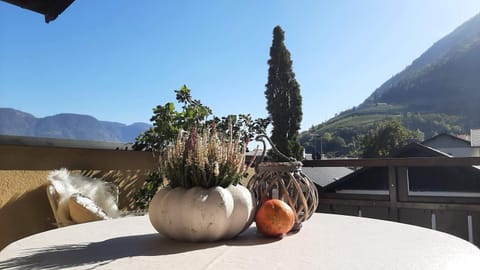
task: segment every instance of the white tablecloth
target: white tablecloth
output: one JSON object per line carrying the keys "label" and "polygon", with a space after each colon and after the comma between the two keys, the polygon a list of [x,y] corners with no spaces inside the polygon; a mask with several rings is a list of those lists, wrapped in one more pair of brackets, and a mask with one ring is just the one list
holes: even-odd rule
{"label": "white tablecloth", "polygon": [[20,240],[11,244],[0,252],[0,269],[146,269],[286,269],[290,270],[305,269],[382,269],[436,269],[480,269],[480,250],[468,242],[448,234],[414,226],[372,219],[328,214],[314,214],[311,219],[305,222],[300,232],[280,239],[263,237],[257,233],[254,225],[234,240],[209,243],[183,243],[167,239],[158,234],[150,224],[147,216],[123,218],[71,226],[40,233]]}

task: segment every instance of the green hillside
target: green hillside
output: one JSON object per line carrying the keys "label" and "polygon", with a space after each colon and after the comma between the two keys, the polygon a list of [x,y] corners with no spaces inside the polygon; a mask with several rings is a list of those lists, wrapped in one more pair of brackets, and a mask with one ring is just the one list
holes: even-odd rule
{"label": "green hillside", "polygon": [[319,149],[331,156],[355,155],[357,137],[367,131],[375,121],[396,118],[400,118],[405,126],[410,129],[422,131],[427,138],[440,133],[463,134],[468,134],[471,128],[480,128],[480,14],[479,14],[462,25],[448,35],[437,42],[405,69],[384,83],[377,89],[359,106],[341,113],[335,117],[306,131],[301,134],[300,141],[310,154]]}

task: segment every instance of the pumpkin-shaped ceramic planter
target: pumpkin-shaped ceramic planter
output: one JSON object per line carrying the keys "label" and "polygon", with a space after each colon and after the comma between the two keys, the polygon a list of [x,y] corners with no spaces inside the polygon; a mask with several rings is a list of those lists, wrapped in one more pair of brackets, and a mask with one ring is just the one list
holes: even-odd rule
{"label": "pumpkin-shaped ceramic planter", "polygon": [[180,187],[172,189],[163,189],[158,191],[150,203],[148,214],[154,228],[161,234],[172,239],[184,241],[212,241],[230,239],[236,236],[245,230],[252,222],[255,214],[256,204],[252,194],[248,189],[240,185],[231,185],[225,188],[218,186],[206,189],[201,187],[195,187],[187,189]]}

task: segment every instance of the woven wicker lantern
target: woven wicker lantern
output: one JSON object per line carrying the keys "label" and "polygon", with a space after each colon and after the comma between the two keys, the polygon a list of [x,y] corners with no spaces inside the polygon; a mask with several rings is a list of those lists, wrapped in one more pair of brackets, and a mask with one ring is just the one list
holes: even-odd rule
{"label": "woven wicker lantern", "polygon": [[[278,150],[266,135],[260,135],[255,139],[264,143],[264,152],[260,160],[261,162],[257,163],[255,175],[250,180],[247,186],[250,191],[254,193],[258,206],[265,200],[273,198],[282,200],[289,204],[294,211],[296,216],[296,222],[292,231],[300,229],[302,222],[310,218],[316,210],[318,203],[318,193],[317,189],[311,180],[301,171],[302,163],[292,158],[287,157],[278,151]],[[263,158],[265,154],[265,143],[262,138],[267,139],[272,146],[272,150],[287,161],[283,162],[263,162]]]}

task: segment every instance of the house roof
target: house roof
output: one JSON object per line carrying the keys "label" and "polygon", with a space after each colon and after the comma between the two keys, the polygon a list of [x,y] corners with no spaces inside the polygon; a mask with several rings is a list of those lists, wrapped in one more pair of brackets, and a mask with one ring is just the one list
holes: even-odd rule
{"label": "house roof", "polygon": [[442,151],[426,145],[414,142],[413,142],[400,149],[400,150],[396,152],[391,156],[394,157],[400,158],[403,157],[452,157],[452,156]]}
{"label": "house roof", "polygon": [[60,15],[70,4],[74,2],[74,0],[2,0],[2,1],[39,13],[45,15],[45,22],[47,23],[56,19],[58,15]]}
{"label": "house roof", "polygon": [[470,147],[471,144],[470,141],[460,138],[456,136],[444,133],[441,133],[426,140],[421,143],[425,145],[430,145],[436,141],[438,141],[442,139],[447,139],[455,141],[460,144],[465,146]]}
{"label": "house roof", "polygon": [[353,172],[351,169],[343,167],[302,167],[302,172],[312,180],[316,184],[321,187],[323,187]]}
{"label": "house roof", "polygon": [[[348,174],[337,181],[335,181],[323,187],[322,191],[329,192],[341,189],[345,187],[354,188],[374,190],[379,189],[379,190],[388,189],[388,182],[382,177],[386,172],[387,168],[365,167]],[[443,152],[427,146],[414,142],[412,142],[391,156],[394,157],[445,157],[451,157],[451,156]],[[360,179],[366,179],[366,181],[356,181]]]}

